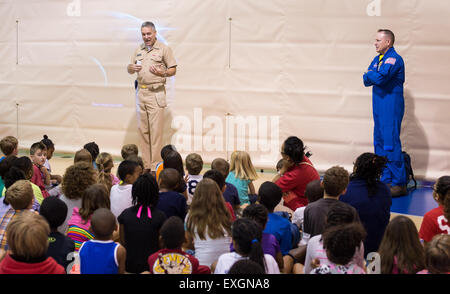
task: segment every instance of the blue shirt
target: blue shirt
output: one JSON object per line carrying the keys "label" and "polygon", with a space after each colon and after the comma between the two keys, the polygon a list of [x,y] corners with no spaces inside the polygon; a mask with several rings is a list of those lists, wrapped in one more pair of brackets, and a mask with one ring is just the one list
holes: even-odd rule
{"label": "blue shirt", "polygon": [[251,181],[242,179],[236,177],[234,171],[231,171],[228,175],[226,179],[226,182],[231,184],[235,186],[238,192],[239,197],[241,205],[242,204],[250,204],[249,198],[248,195],[248,186]]}
{"label": "blue shirt", "polygon": [[90,240],[91,241],[84,242],[80,248],[79,252],[80,260],[80,270],[81,274],[118,274],[118,270],[117,251],[119,244],[111,240],[110,241]]}
{"label": "blue shirt", "polygon": [[291,228],[289,220],[279,215],[272,213],[268,213],[268,220],[264,232],[270,234],[274,235],[278,242],[283,256],[284,255],[288,254],[292,247],[292,239]]}
{"label": "blue shirt", "polygon": [[165,213],[166,217],[168,218],[172,216],[176,216],[180,217],[183,222],[187,212],[187,202],[185,197],[181,194],[177,192],[173,191],[169,191],[167,192],[159,192],[159,199],[158,203],[156,207],[160,210]]}
{"label": "blue shirt", "polygon": [[[0,197],[2,197],[1,191],[3,191],[4,185],[4,183],[2,177],[0,177]],[[5,160],[5,156],[4,156],[0,158],[0,163],[4,158]]]}
{"label": "blue shirt", "polygon": [[356,178],[350,181],[345,194],[340,197],[340,201],[347,203],[354,207],[358,213],[360,220],[367,232],[367,236],[364,243],[365,256],[368,253],[377,251],[383,237],[386,228],[390,219],[390,208],[392,200],[390,191],[386,184],[379,182],[377,184],[375,195],[369,196],[366,180]]}

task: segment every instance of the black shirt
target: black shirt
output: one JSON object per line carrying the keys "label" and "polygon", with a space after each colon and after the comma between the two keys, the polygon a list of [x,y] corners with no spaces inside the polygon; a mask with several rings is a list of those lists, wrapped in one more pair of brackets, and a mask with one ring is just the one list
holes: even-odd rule
{"label": "black shirt", "polygon": [[74,260],[74,256],[69,254],[75,252],[75,246],[74,241],[70,238],[56,231],[50,233],[48,238],[49,244],[47,252],[46,257],[50,257],[54,258],[57,263],[64,267],[66,271],[69,264]]}

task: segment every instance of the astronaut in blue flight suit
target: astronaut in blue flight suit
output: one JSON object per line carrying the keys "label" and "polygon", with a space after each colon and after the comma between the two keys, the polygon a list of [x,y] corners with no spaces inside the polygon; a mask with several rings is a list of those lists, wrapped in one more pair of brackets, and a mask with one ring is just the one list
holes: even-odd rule
{"label": "astronaut in blue flight suit", "polygon": [[405,79],[405,71],[404,62],[402,58],[395,50],[393,46],[395,39],[394,34],[389,30],[379,30],[376,35],[375,46],[378,54],[372,61],[367,71],[363,76],[364,84],[367,87],[372,86],[373,101],[374,137],[374,142],[375,154],[387,157],[388,161],[387,165],[381,177],[381,181],[391,186],[391,193],[393,197],[399,196],[407,194],[407,180],[400,138],[401,124],[404,113],[404,107],[403,86]]}

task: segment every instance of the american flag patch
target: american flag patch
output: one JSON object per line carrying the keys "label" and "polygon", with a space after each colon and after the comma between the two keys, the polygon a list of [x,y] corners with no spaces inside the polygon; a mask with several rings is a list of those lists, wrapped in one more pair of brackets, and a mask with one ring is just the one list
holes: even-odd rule
{"label": "american flag patch", "polygon": [[396,61],[396,58],[391,58],[393,57],[389,58],[385,61],[385,64],[388,64],[395,65]]}

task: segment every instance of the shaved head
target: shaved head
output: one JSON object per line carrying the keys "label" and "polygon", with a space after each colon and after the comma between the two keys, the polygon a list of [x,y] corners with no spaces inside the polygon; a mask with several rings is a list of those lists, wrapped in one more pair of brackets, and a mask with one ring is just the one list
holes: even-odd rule
{"label": "shaved head", "polygon": [[116,219],[113,213],[109,209],[105,208],[98,208],[93,214],[91,218],[91,227],[96,239],[107,240],[111,238],[112,234],[116,228]]}

